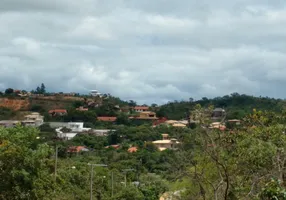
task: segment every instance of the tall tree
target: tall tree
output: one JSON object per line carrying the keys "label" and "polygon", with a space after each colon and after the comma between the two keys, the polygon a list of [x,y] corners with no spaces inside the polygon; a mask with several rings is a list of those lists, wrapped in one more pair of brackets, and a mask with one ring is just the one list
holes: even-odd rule
{"label": "tall tree", "polygon": [[13,93],[15,91],[11,88],[7,88],[5,91],[5,94],[8,95]]}
{"label": "tall tree", "polygon": [[45,83],[42,83],[40,89],[41,94],[45,94],[46,92],[46,88],[44,84]]}

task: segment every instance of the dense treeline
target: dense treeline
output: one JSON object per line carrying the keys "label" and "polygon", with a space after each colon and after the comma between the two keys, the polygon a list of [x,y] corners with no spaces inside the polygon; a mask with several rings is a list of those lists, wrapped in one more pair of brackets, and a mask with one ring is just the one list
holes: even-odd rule
{"label": "dense treeline", "polygon": [[191,97],[189,101],[185,101],[177,102],[179,101],[171,102],[161,106],[157,113],[158,116],[164,116],[170,119],[179,119],[186,118],[186,114],[193,109],[194,105],[199,104],[203,107],[207,107],[212,104],[215,107],[224,108],[227,112],[227,118],[232,119],[236,119],[234,118],[240,119],[244,117],[248,114],[252,112],[253,109],[261,110],[265,110],[277,112],[281,112],[285,105],[285,101],[278,99],[271,98],[265,97],[256,97],[243,94],[233,93],[233,94],[215,98],[209,99],[205,97],[199,100],[194,101]]}

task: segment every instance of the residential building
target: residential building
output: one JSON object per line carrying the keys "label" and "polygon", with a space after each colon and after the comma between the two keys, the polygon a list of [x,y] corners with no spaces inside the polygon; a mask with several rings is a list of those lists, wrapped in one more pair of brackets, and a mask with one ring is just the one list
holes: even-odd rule
{"label": "residential building", "polygon": [[100,96],[102,94],[97,91],[99,90],[91,90],[90,93],[91,96],[95,97],[96,96]]}
{"label": "residential building", "polygon": [[226,114],[224,109],[220,108],[215,108],[213,111],[211,116],[213,120],[218,120],[224,117],[225,115]]}
{"label": "residential building", "polygon": [[134,109],[135,112],[144,112],[149,110],[149,107],[147,106],[135,106]]}
{"label": "residential building", "polygon": [[103,116],[101,117],[97,117],[98,122],[99,121],[108,122],[115,122],[117,119],[117,117],[113,117]]}
{"label": "residential building", "polygon": [[73,132],[66,133],[60,130],[63,128],[61,127],[56,129],[58,139],[59,138],[65,140],[69,140],[76,136],[78,134]]}
{"label": "residential building", "polygon": [[50,110],[49,112],[50,116],[60,116],[67,115],[67,110],[63,109],[53,109],[55,110]]}
{"label": "residential building", "polygon": [[132,118],[136,119],[140,119],[153,120],[157,120],[158,118],[157,119],[156,114],[155,112],[147,111],[143,111],[145,112],[141,112],[140,111],[139,116],[134,117],[130,117],[132,120]]}
{"label": "residential building", "polygon": [[153,141],[152,143],[161,151],[168,149],[176,149],[179,143],[180,145],[180,142],[176,141],[178,140],[173,138],[169,139],[169,135],[167,134],[162,134],[163,139],[161,140]]}
{"label": "residential building", "polygon": [[37,127],[42,125],[44,122],[44,118],[41,114],[40,116],[40,113],[34,112],[30,114],[25,116],[25,120],[21,122],[25,125],[37,126],[35,127]]}
{"label": "residential building", "polygon": [[[57,137],[62,139],[65,140],[69,140],[76,136],[79,133],[91,130],[91,128],[85,128],[83,127],[84,123],[82,122],[69,122],[67,123],[62,123],[63,126],[55,129],[57,134]],[[65,127],[71,130],[68,132],[63,132],[62,129],[64,127]]]}

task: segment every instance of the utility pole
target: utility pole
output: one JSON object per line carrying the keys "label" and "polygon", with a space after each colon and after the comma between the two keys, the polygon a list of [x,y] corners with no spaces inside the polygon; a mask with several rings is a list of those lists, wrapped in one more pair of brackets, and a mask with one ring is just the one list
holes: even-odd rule
{"label": "utility pole", "polygon": [[123,170],[125,174],[125,187],[127,187],[127,172],[132,171],[136,171],[133,169],[125,169]]}
{"label": "utility pole", "polygon": [[[57,168],[58,158],[58,146],[56,145],[55,160],[54,175],[54,181],[56,185],[57,172]],[[54,191],[55,193],[55,188]]]}
{"label": "utility pole", "polygon": [[114,184],[113,186],[114,181],[113,170],[111,175],[112,183],[111,181],[112,187],[112,196],[113,198],[114,190]]}
{"label": "utility pole", "polygon": [[87,164],[91,166],[91,171],[90,186],[90,200],[92,200],[93,196],[93,172],[94,166],[103,167],[107,167],[107,165],[103,164],[91,164],[89,163]]}

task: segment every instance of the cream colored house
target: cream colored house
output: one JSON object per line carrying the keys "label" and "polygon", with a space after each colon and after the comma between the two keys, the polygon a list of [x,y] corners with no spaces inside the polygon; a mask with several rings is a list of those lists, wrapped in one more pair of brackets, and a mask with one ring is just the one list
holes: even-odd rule
{"label": "cream colored house", "polygon": [[179,144],[181,143],[176,140],[178,139],[171,138],[170,140],[168,134],[162,134],[163,139],[162,140],[158,140],[151,142],[161,151],[163,151],[167,149],[176,149],[178,145]]}
{"label": "cream colored house", "polygon": [[41,126],[44,122],[44,118],[41,114],[40,116],[40,113],[34,112],[30,114],[25,116],[25,120],[22,121],[22,124],[28,126],[37,126],[35,127]]}

